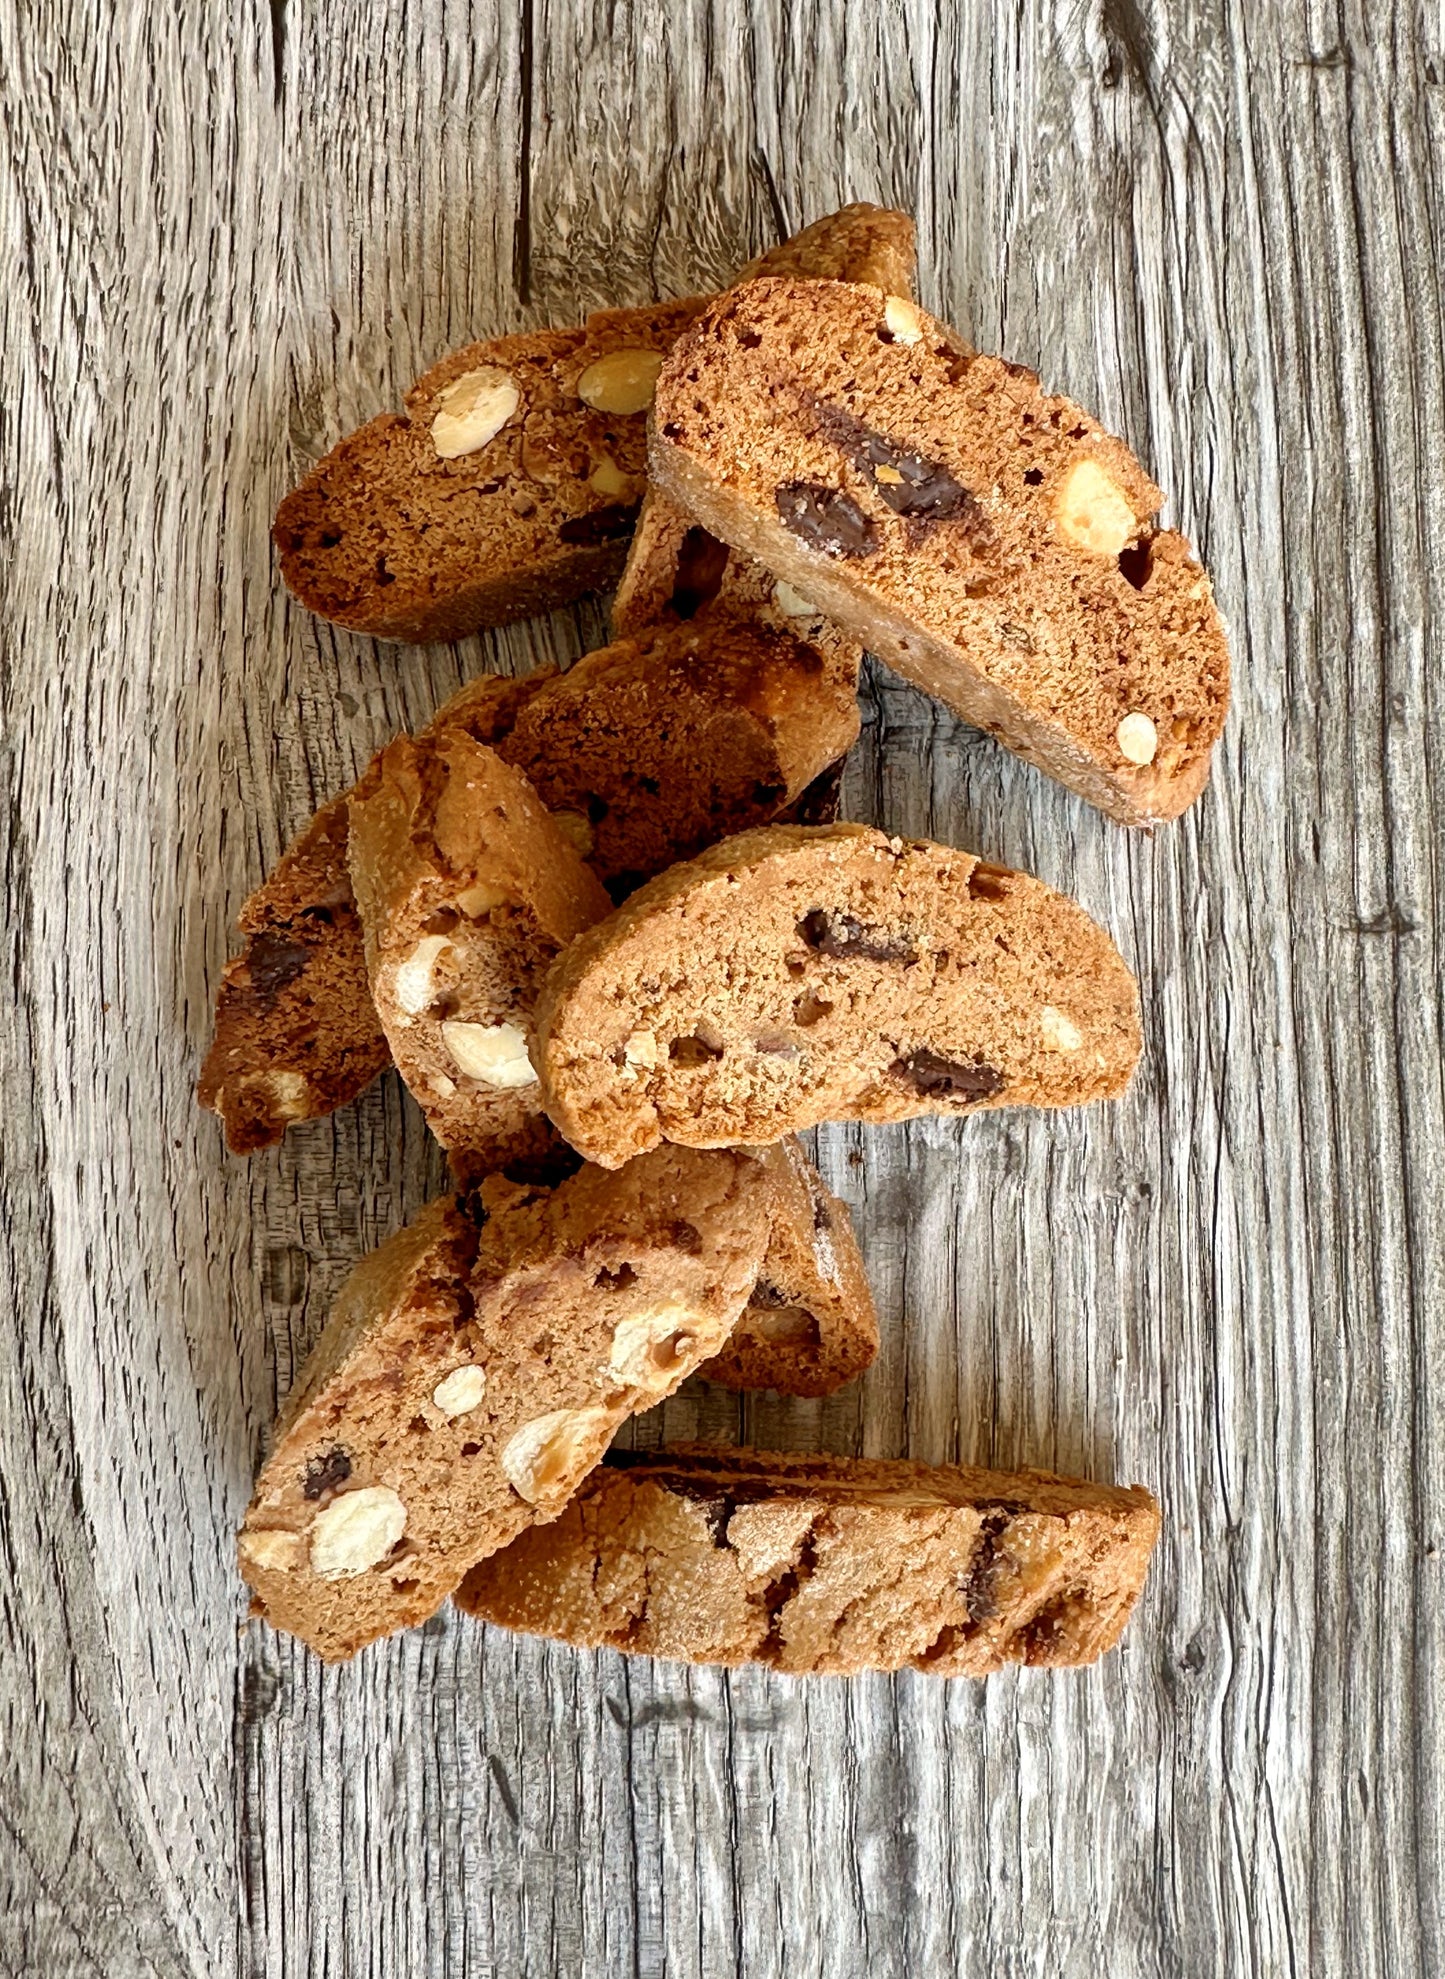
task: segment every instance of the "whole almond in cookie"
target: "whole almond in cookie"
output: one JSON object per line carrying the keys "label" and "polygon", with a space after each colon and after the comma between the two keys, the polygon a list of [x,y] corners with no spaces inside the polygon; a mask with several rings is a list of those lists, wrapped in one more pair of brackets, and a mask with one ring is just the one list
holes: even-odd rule
{"label": "whole almond in cookie", "polygon": [[1046,394],[1031,371],[975,352],[909,301],[862,284],[759,279],[714,300],[675,347],[658,378],[649,461],[655,484],[699,528],[767,566],[776,578],[921,687],[1122,822],[1143,825],[1177,816],[1203,789],[1228,707],[1230,659],[1207,577],[1182,536],[1154,525],[1163,497],[1125,446],[1071,400]]}
{"label": "whole almond in cookie", "polygon": [[773,827],[743,834],[658,877],[566,950],[549,970],[535,1014],[536,1062],[548,1116],[586,1158],[612,1166],[666,1139],[694,1146],[762,1145],[827,1119],[889,1120],[1007,1105],[1068,1106],[1121,1094],[1141,1051],[1136,985],[1111,940],[1077,905],[1033,879],[928,841],[899,840],[859,825],[824,828]]}

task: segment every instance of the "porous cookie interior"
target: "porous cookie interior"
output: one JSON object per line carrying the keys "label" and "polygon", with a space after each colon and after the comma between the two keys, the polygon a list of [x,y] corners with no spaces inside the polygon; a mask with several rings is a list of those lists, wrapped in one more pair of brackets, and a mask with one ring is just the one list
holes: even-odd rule
{"label": "porous cookie interior", "polygon": [[1009,1661],[1059,1666],[1090,1661],[1115,1641],[1138,1594],[1158,1527],[1158,1512],[1147,1492],[1092,1486],[1039,1473],[1006,1474],[824,1457],[797,1458],[694,1446],[652,1453],[613,1452],[553,1528],[532,1534],[476,1571],[458,1597],[464,1606],[505,1624],[656,1655],[731,1662],[754,1660],[800,1674],[911,1667],[946,1674],[983,1675]]}
{"label": "porous cookie interior", "polygon": [[[664,485],[693,506],[701,487],[680,468],[684,456],[716,483],[723,533],[806,590],[810,571],[831,586],[823,603],[909,671],[909,625],[937,634],[1005,698],[990,719],[987,695],[965,707],[919,651],[924,684],[1002,732],[1009,707],[1032,713],[1125,782],[1173,781],[1193,795],[1222,725],[1228,697],[1228,655],[1206,577],[1180,536],[1152,525],[1162,497],[1126,448],[1069,399],[1048,396],[1025,368],[971,352],[943,327],[869,286],[759,281],[720,298],[677,349],[658,386],[656,470]],[[1120,732],[1126,717],[1145,718],[1155,739],[1146,759],[1138,749],[1139,724]],[[738,509],[754,510],[769,541],[751,540]],[[872,605],[886,617],[863,623]]]}
{"label": "porous cookie interior", "polygon": [[902,1119],[923,1111],[956,1112],[1003,1104],[1064,1105],[1115,1094],[1126,1084],[1140,1049],[1134,982],[1105,934],[1074,905],[1032,879],[928,842],[893,841],[857,826],[812,832],[790,827],[745,834],[658,881],[568,952],[550,978],[537,1016],[547,1108],[563,1132],[594,1159],[615,1160],[661,1137],[696,1146],[766,1141],[829,1118]]}

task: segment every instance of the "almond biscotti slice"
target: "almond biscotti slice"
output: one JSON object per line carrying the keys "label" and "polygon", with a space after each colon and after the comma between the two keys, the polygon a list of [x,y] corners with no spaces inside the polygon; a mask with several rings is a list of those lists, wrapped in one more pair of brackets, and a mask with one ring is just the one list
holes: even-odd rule
{"label": "almond biscotti slice", "polygon": [[1207,577],[1182,537],[1152,523],[1163,497],[1127,449],[1070,400],[1045,394],[1031,371],[970,351],[945,327],[878,287],[766,279],[732,290],[703,312],[663,366],[655,397],[649,469],[657,486],[708,532],[752,556],[921,687],[1120,821],[1143,825],[1177,816],[1203,789],[1229,702],[1229,655]]}
{"label": "almond biscotti slice", "polygon": [[361,920],[373,999],[398,1069],[443,1145],[477,1157],[512,1142],[542,1106],[527,1043],[531,1010],[545,970],[558,951],[611,909],[607,894],[522,773],[461,730],[444,729],[423,738],[400,737],[383,752],[376,771],[350,799],[349,862]]}
{"label": "almond biscotti slice", "polygon": [[[241,909],[237,924],[245,945],[226,965],[218,991],[213,1038],[198,1081],[198,1102],[221,1116],[231,1151],[247,1154],[277,1142],[296,1121],[324,1116],[355,1099],[390,1062],[390,1050],[372,998],[348,861],[349,791],[324,805]],[[557,674],[549,665],[520,680],[484,675],[461,688],[430,725],[462,729],[479,742],[492,743],[509,730],[525,702]]]}
{"label": "almond biscotti slice", "polygon": [[764,1169],[749,1154],[665,1150],[613,1175],[585,1168],[550,1191],[492,1178],[468,1199],[444,1198],[357,1267],[285,1407],[239,1537],[240,1569],[256,1594],[253,1610],[333,1661],[433,1613],[471,1565],[536,1522],[554,1517],[627,1417],[664,1399],[725,1339],[757,1278],[769,1232]]}
{"label": "almond biscotti slice", "polygon": [[463,1610],[503,1626],[582,1645],[727,1666],[754,1661],[794,1676],[910,1669],[933,1675],[983,1677],[1011,1663],[1056,1668],[1092,1663],[1117,1642],[1142,1588],[1160,1525],[1159,1505],[1145,1488],[1096,1485],[1033,1470],[1011,1473],[917,1463],[683,1446],[651,1453],[613,1451],[551,1525],[535,1528],[470,1572],[456,1598]]}
{"label": "almond biscotti slice", "polygon": [[698,1369],[703,1378],[735,1390],[773,1389],[788,1395],[815,1397],[830,1394],[860,1376],[877,1356],[878,1324],[867,1276],[845,1205],[829,1192],[795,1140],[789,1139],[760,1152],[770,1191],[772,1234],[761,1275],[723,1352]]}
{"label": "almond biscotti slice", "polygon": [[522,333],[473,344],[448,354],[406,394],[405,413],[382,415],[342,440],[280,504],[273,527],[284,581],[305,607],[350,629],[386,639],[449,640],[552,608],[616,581],[644,488],[646,410],[662,355],[702,304],[693,299],[595,313],[579,328]]}
{"label": "almond biscotti slice", "polygon": [[665,1140],[696,1146],[763,1144],[828,1119],[889,1120],[1010,1105],[1061,1107],[1119,1095],[1128,1084],[1141,1047],[1136,984],[1108,936],[1074,903],[1029,876],[1000,869],[945,845],[896,839],[863,826],[773,827],[739,835],[658,877],[565,951],[549,971],[535,1013],[535,1058],[547,1113],[584,1157],[611,1167]]}
{"label": "almond biscotti slice", "polygon": [[858,733],[857,654],[825,639],[818,646],[764,619],[730,618],[652,628],[586,655],[529,703],[499,752],[524,771],[548,807],[578,824],[591,868],[616,897],[723,836],[773,819],[851,746]]}

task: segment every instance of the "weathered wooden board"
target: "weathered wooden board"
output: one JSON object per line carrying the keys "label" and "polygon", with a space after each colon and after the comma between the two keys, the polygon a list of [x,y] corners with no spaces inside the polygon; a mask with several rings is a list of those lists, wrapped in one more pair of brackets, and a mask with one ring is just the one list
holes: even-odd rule
{"label": "weathered wooden board", "polygon": [[[1445,25],[1437,8],[1240,0],[676,0],[664,9],[600,0],[340,0],[332,7],[0,0],[0,641],[6,950],[0,1191],[0,1970],[25,1975],[830,1975],[1420,1975],[1445,1970],[1445,1673],[1440,805],[1445,509]],[[448,650],[384,650],[311,622],[284,602],[268,550],[270,510],[306,462],[464,336],[716,282],[764,241],[851,196],[917,211],[926,300],[1093,405],[1138,445],[1209,558],[1234,632],[1239,696],[1213,787],[1189,819],[1151,838],[1124,835],[877,670],[847,791],[853,815],[962,841],[1074,891],[1119,934],[1145,985],[1148,1064],[1126,1103],[1086,1117],[823,1132],[820,1158],[856,1210],[885,1322],[884,1354],[862,1387],[823,1406],[690,1394],[638,1430],[1075,1467],[1153,1484],[1169,1521],[1151,1588],[1120,1654],[1080,1677],[813,1684],[580,1657],[446,1618],[335,1673],[243,1621],[230,1537],[273,1409],[351,1262],[439,1186],[439,1162],[393,1082],[250,1164],[230,1160],[190,1093],[234,911],[289,832],[387,736],[480,665],[519,669],[599,640],[597,607]]]}

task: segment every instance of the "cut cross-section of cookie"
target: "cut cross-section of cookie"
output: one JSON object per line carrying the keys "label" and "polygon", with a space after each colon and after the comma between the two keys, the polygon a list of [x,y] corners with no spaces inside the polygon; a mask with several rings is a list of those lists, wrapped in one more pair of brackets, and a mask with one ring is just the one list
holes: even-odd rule
{"label": "cut cross-section of cookie", "polygon": [[582,327],[522,333],[468,346],[443,358],[407,392],[405,414],[384,414],[341,441],[280,504],[273,529],[284,579],[301,603],[328,619],[375,637],[414,640],[452,639],[557,606],[616,581],[644,490],[646,410],[662,356],[701,305],[697,298],[593,314]]}
{"label": "cut cross-section of cookie", "polygon": [[1033,1470],[1010,1473],[920,1463],[682,1446],[650,1453],[612,1451],[554,1523],[531,1531],[472,1570],[457,1595],[458,1606],[488,1622],[573,1643],[706,1664],[759,1663],[796,1676],[910,1669],[933,1675],[983,1677],[1011,1663],[1054,1668],[1088,1665],[1116,1644],[1142,1589],[1160,1525],[1159,1505],[1145,1488],[1097,1485]]}
{"label": "cut cross-section of cookie", "polygon": [[589,1159],[612,1166],[666,1139],[697,1147],[764,1144],[826,1119],[893,1120],[1004,1105],[1067,1106],[1118,1095],[1127,1085],[1141,1049],[1136,985],[1110,939],[1076,904],[1036,881],[943,845],[895,839],[860,825],[825,828],[773,827],[739,835],[660,876],[566,950],[549,971],[536,1011],[537,1064],[548,1114],[569,1142]]}
{"label": "cut cross-section of cookie", "polygon": [[444,729],[423,739],[400,738],[383,752],[376,770],[350,799],[349,857],[373,997],[396,1064],[443,1145],[478,1155],[512,1142],[542,1107],[529,1045],[531,1009],[545,969],[558,951],[611,907],[607,894],[522,774],[461,730]]}
{"label": "cut cross-section of cookie", "polygon": [[498,750],[530,778],[544,802],[561,817],[574,819],[589,863],[603,883],[619,897],[674,862],[733,832],[774,818],[851,746],[858,733],[857,656],[833,642],[817,647],[785,627],[744,617],[656,627],[589,654],[532,700]]}
{"label": "cut cross-section of cookie", "polygon": [[[616,581],[645,487],[646,414],[663,355],[701,306],[701,297],[596,313],[582,326],[517,334],[465,346],[434,365],[407,393],[404,413],[382,415],[339,442],[280,504],[273,531],[286,584],[305,607],[356,631],[388,639],[448,640],[556,607]],[[826,218],[751,264],[756,269],[830,275],[846,268],[860,279],[906,280],[912,268],[912,224],[903,214],[856,205]]]}
{"label": "cut cross-section of cookie", "polygon": [[356,1269],[284,1409],[239,1538],[241,1570],[257,1596],[253,1610],[333,1661],[434,1612],[469,1567],[537,1521],[555,1517],[627,1417],[664,1399],[725,1340],[758,1277],[770,1225],[764,1168],[748,1154],[665,1150],[613,1175],[586,1168],[549,1191],[490,1178],[474,1196],[440,1201]]}
{"label": "cut cross-section of cookie", "polygon": [[944,326],[875,286],[770,279],[752,282],[714,301],[676,346],[658,379],[649,463],[656,485],[703,530],[762,562],[784,583],[916,683],[1123,823],[1145,824],[1177,816],[1203,789],[1228,706],[1230,660],[1208,579],[1181,535],[1154,527],[1163,497],[1126,447],[1070,400],[1048,396],[1024,368],[971,352]]}
{"label": "cut cross-section of cookie", "polygon": [[[214,1036],[198,1081],[198,1101],[221,1116],[232,1152],[249,1153],[277,1142],[296,1121],[323,1116],[354,1100],[390,1062],[390,1050],[372,999],[361,928],[348,866],[348,791],[324,805],[241,909],[237,923],[246,945],[225,967],[217,996]],[[444,707],[436,721],[491,743],[511,727],[521,706],[556,674],[546,666],[521,681],[488,675],[469,683]]]}
{"label": "cut cross-section of cookie", "polygon": [[761,1275],[724,1350],[698,1370],[704,1378],[736,1390],[774,1389],[790,1396],[828,1395],[860,1376],[874,1360],[878,1345],[878,1324],[868,1280],[846,1207],[825,1186],[795,1140],[789,1139],[761,1152],[771,1196],[772,1232]]}

